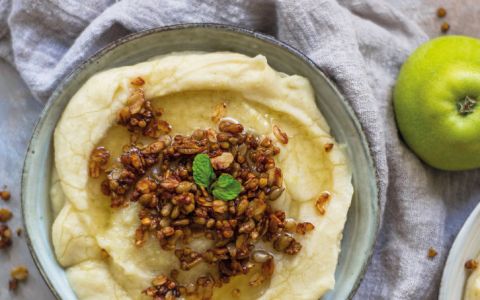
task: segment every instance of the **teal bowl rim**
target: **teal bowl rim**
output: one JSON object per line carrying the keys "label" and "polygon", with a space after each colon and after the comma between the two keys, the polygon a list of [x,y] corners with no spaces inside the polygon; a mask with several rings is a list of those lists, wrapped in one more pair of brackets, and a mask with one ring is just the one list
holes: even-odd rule
{"label": "teal bowl rim", "polygon": [[21,183],[21,200],[22,220],[25,226],[26,238],[27,245],[32,256],[33,260],[43,279],[52,293],[58,299],[62,299],[59,295],[43,267],[33,247],[29,232],[29,227],[25,215],[25,203],[24,191],[26,188],[26,179],[29,167],[33,158],[31,155],[35,153],[33,149],[41,127],[45,121],[45,117],[54,105],[56,100],[61,92],[79,73],[107,53],[118,46],[142,37],[160,32],[186,29],[197,28],[207,28],[222,31],[226,31],[244,35],[261,40],[275,47],[285,50],[291,54],[298,57],[304,61],[311,67],[315,69],[323,76],[327,83],[342,101],[346,110],[354,124],[357,130],[357,134],[361,137],[361,142],[367,151],[368,162],[374,171],[375,175],[375,186],[374,193],[376,200],[375,204],[376,212],[376,217],[374,226],[375,230],[370,242],[367,258],[363,264],[357,279],[347,299],[352,299],[364,277],[372,257],[380,226],[380,202],[378,180],[378,174],[375,162],[372,157],[371,148],[370,144],[363,131],[363,127],[357,118],[355,113],[348,102],[330,78],[323,72],[319,66],[299,50],[269,35],[244,28],[236,26],[214,23],[184,23],[174,25],[164,26],[132,33],[114,41],[97,51],[87,59],[74,68],[57,86],[47,101],[37,121],[25,155]]}

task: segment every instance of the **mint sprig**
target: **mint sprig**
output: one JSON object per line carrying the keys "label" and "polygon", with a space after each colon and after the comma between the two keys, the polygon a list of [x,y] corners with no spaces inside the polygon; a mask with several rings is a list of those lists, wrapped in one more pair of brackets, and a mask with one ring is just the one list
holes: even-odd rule
{"label": "mint sprig", "polygon": [[214,196],[216,198],[228,201],[236,198],[242,189],[241,185],[235,178],[228,174],[222,174],[218,179],[212,186],[212,193]]}
{"label": "mint sprig", "polygon": [[222,174],[215,183],[214,181],[216,177],[213,169],[211,163],[210,158],[205,154],[199,154],[195,156],[192,167],[193,171],[193,177],[196,184],[204,187],[211,191],[213,195],[216,199],[220,199],[225,201],[229,201],[235,199],[241,191],[242,187],[240,183],[232,176],[228,174]]}
{"label": "mint sprig", "polygon": [[192,167],[194,180],[198,185],[208,188],[215,178],[215,174],[212,167],[209,156],[205,154],[199,154],[195,156]]}

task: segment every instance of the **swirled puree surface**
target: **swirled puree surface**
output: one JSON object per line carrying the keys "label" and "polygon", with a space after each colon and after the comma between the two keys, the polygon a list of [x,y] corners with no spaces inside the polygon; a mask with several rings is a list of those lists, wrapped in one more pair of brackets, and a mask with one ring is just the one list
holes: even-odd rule
{"label": "swirled puree surface", "polygon": [[[52,177],[51,197],[55,218],[52,230],[52,239],[58,262],[65,268],[70,283],[79,299],[317,299],[334,287],[334,277],[343,229],[352,195],[351,174],[342,149],[329,134],[329,127],[315,105],[313,90],[307,79],[296,75],[290,76],[273,70],[263,56],[249,57],[234,53],[176,53],[139,64],[107,70],[91,77],[73,97],[64,112],[54,134],[55,166]],[[202,157],[210,160],[215,174],[210,186],[202,187],[193,175],[192,166],[194,157]],[[222,175],[234,180],[226,188],[217,182]],[[241,192],[235,191],[236,183],[241,183]],[[146,116],[132,120],[136,113]],[[186,226],[182,222],[199,223]]]}

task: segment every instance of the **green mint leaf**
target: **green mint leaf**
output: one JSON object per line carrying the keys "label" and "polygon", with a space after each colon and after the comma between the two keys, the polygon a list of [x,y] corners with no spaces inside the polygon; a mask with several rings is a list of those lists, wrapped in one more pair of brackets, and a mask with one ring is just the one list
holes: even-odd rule
{"label": "green mint leaf", "polygon": [[193,177],[196,184],[205,187],[207,189],[215,178],[215,174],[211,164],[209,156],[205,154],[197,154],[194,159],[192,169],[193,167]]}
{"label": "green mint leaf", "polygon": [[240,183],[235,178],[228,174],[222,174],[218,179],[212,186],[212,193],[215,198],[227,201],[235,199],[241,191],[242,187]]}

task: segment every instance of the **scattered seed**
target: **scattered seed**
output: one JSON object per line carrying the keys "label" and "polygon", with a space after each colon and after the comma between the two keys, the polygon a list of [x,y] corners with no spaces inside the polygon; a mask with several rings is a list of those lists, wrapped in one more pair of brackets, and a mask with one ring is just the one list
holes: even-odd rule
{"label": "scattered seed", "polygon": [[176,178],[172,177],[166,177],[160,184],[160,186],[168,190],[173,190],[177,188],[180,182]]}
{"label": "scattered seed", "polygon": [[12,291],[16,291],[18,287],[18,280],[14,279],[10,279],[9,282],[9,290]]}
{"label": "scattered seed", "polygon": [[437,9],[437,16],[440,18],[442,18],[446,16],[447,12],[445,8],[441,7]]}
{"label": "scattered seed", "polygon": [[465,268],[468,270],[473,270],[477,268],[478,266],[478,261],[474,259],[472,259],[468,260],[465,264]]}
{"label": "scattered seed", "polygon": [[282,235],[274,241],[273,246],[275,250],[282,252],[286,250],[291,244],[294,240],[290,235]]}
{"label": "scattered seed", "polygon": [[315,204],[316,207],[318,212],[322,215],[324,215],[326,211],[326,205],[330,200],[331,196],[330,192],[326,191],[321,193]]}
{"label": "scattered seed", "polygon": [[304,235],[309,232],[313,230],[314,230],[315,226],[311,223],[307,222],[301,222],[303,223],[298,223],[296,227],[296,233],[303,235]]}
{"label": "scattered seed", "polygon": [[265,282],[265,278],[262,274],[258,273],[255,273],[250,280],[248,284],[253,287],[256,287],[260,285],[264,282]]}
{"label": "scattered seed", "polygon": [[174,235],[175,231],[173,227],[168,226],[168,227],[163,228],[162,231],[163,234],[168,237]]}
{"label": "scattered seed", "polygon": [[232,290],[232,295],[235,299],[236,298],[240,297],[241,292],[240,289],[236,288]]}
{"label": "scattered seed", "polygon": [[146,102],[143,91],[139,89],[135,90],[128,100],[129,106],[128,108],[130,115],[134,115],[140,113]]}
{"label": "scattered seed", "polygon": [[435,258],[433,257],[437,256],[438,252],[432,247],[431,246],[428,250],[428,257],[431,258]]}
{"label": "scattered seed", "polygon": [[449,31],[450,27],[449,23],[448,22],[444,22],[443,24],[442,22],[441,28],[441,32],[443,33],[447,33]]}
{"label": "scattered seed", "polygon": [[256,250],[255,252],[254,250],[252,257],[255,262],[260,263],[264,263],[268,261],[269,260],[273,259],[273,256],[269,253],[267,251],[261,250]]}
{"label": "scattered seed", "polygon": [[295,220],[291,218],[286,218],[284,224],[285,229],[289,232],[293,232],[296,231],[297,225],[296,221]]}
{"label": "scattered seed", "polygon": [[161,212],[161,215],[165,217],[170,215],[172,211],[173,207],[173,204],[169,203],[166,203],[162,208],[160,214]]}
{"label": "scattered seed", "polygon": [[233,121],[227,120],[222,120],[219,124],[219,129],[222,133],[223,132],[234,134],[237,134],[243,132],[244,128],[242,124],[231,122]]}
{"label": "scattered seed", "polygon": [[288,144],[289,139],[288,138],[287,134],[280,129],[277,125],[273,125],[273,132],[276,138],[283,144]]}
{"label": "scattered seed", "polygon": [[261,270],[262,268],[262,274],[267,278],[272,276],[274,272],[275,268],[275,266],[273,258],[271,258],[266,261],[262,263]]}
{"label": "scattered seed", "polygon": [[171,130],[172,127],[171,126],[169,123],[163,120],[158,120],[157,127],[157,128],[160,132],[164,134],[168,134]]}
{"label": "scattered seed", "polygon": [[138,77],[134,78],[131,82],[131,84],[137,86],[141,86],[145,84],[145,82],[143,78],[141,77]]}
{"label": "scattered seed", "polygon": [[278,199],[281,195],[285,189],[285,188],[274,187],[271,191],[269,195],[269,199],[270,201],[274,201]]}
{"label": "scattered seed", "polygon": [[214,157],[210,159],[212,166],[215,170],[222,170],[227,169],[231,165],[234,160],[232,153],[228,152],[223,152],[221,155]]}
{"label": "scattered seed", "polygon": [[145,226],[147,226],[151,224],[152,222],[152,220],[148,217],[144,217],[146,218],[141,219],[141,224]]}
{"label": "scattered seed", "polygon": [[328,143],[324,144],[324,150],[325,152],[329,152],[333,149],[334,145],[333,143]]}
{"label": "scattered seed", "polygon": [[263,177],[261,178],[260,178],[258,183],[260,187],[261,188],[262,188],[266,187],[268,183],[268,179]]}
{"label": "scattered seed", "polygon": [[110,257],[109,253],[104,249],[102,247],[100,254],[102,259],[106,259]]}
{"label": "scattered seed", "polygon": [[227,212],[228,208],[226,202],[222,200],[214,200],[213,203],[213,211],[219,214],[222,214]]}
{"label": "scattered seed", "polygon": [[5,208],[0,208],[0,222],[2,222],[4,223],[10,220],[12,217],[13,216],[11,211],[9,209]]}
{"label": "scattered seed", "polygon": [[10,246],[11,246],[12,242],[11,237],[12,239],[12,233],[8,226],[3,224],[1,224],[0,227],[0,249],[4,249]]}
{"label": "scattered seed", "polygon": [[1,191],[0,192],[0,198],[5,201],[9,201],[11,197],[11,195],[9,191],[5,189]]}
{"label": "scattered seed", "polygon": [[26,266],[21,265],[11,269],[11,277],[16,280],[21,281],[26,280],[29,274],[28,270]]}
{"label": "scattered seed", "polygon": [[211,118],[214,123],[218,123],[220,120],[226,116],[227,107],[226,103],[223,102],[216,105],[215,107],[212,115]]}
{"label": "scattered seed", "polygon": [[176,227],[181,226],[186,226],[190,224],[190,220],[185,218],[186,219],[179,219],[172,222],[171,224]]}
{"label": "scattered seed", "polygon": [[165,275],[161,275],[159,276],[158,276],[152,280],[152,285],[157,286],[161,286],[167,282],[167,277]]}
{"label": "scattered seed", "polygon": [[179,195],[180,194],[188,192],[192,189],[193,185],[193,183],[188,181],[183,181],[179,183],[180,184],[176,187],[176,191]]}

